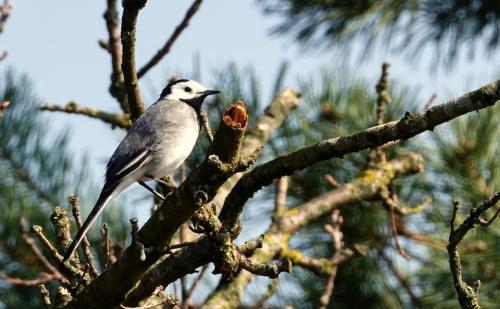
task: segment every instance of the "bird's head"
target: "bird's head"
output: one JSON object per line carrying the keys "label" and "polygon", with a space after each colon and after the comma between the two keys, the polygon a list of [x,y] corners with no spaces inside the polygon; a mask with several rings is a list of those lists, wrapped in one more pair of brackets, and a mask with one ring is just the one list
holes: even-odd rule
{"label": "bird's head", "polygon": [[165,99],[185,102],[190,105],[197,110],[199,110],[204,100],[207,96],[219,93],[220,91],[213,90],[209,90],[198,82],[192,80],[182,79],[177,79],[179,80],[172,81],[164,88],[160,96],[160,99]]}

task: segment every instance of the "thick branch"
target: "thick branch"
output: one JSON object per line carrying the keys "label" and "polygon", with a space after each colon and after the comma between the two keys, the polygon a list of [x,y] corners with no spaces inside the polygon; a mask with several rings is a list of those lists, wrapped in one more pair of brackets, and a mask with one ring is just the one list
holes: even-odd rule
{"label": "thick branch", "polygon": [[[177,279],[185,275],[197,268],[210,262],[213,255],[218,253],[207,238],[203,237],[197,244],[175,253],[159,264],[154,266],[143,278],[141,282],[127,295],[126,304],[133,304],[138,301],[151,294],[155,287],[160,284],[166,286]],[[255,125],[245,136],[240,152],[240,156],[247,156],[251,154],[269,139],[272,133],[284,122],[291,110],[297,106],[300,95],[291,89],[287,89],[277,96],[266,109],[265,113],[257,120]],[[241,178],[242,173],[238,173],[230,177],[219,189],[216,196],[212,201],[215,205],[221,205],[227,195],[232,189],[237,181]],[[180,259],[186,267],[181,269],[175,266],[176,256],[186,254]]]}
{"label": "thick branch", "polygon": [[[379,190],[392,181],[397,176],[416,172],[421,170],[423,160],[419,155],[411,154],[404,158],[386,162],[380,173],[373,169],[366,171],[351,183],[344,184],[309,201],[286,211],[278,222],[272,224],[264,236],[262,248],[257,250],[250,258],[257,263],[265,263],[277,256],[292,235],[302,227],[307,224],[325,215],[329,214],[332,210],[353,204],[362,200],[377,198]],[[206,305],[208,309],[217,304],[218,308],[235,308],[240,302],[244,288],[255,276],[247,272],[240,272],[227,287],[220,290],[212,296]],[[290,259],[294,260],[293,256],[286,256]]]}
{"label": "thick branch", "polygon": [[122,46],[122,69],[125,87],[132,120],[135,121],[144,111],[144,105],[141,98],[136,71],[135,58],[136,25],[139,10],[145,6],[147,0],[122,0],[123,11],[121,32]]}
{"label": "thick branch", "polygon": [[[263,240],[269,248],[271,242],[271,248],[256,250],[257,254],[252,256],[252,261],[259,263],[267,262],[275,256],[286,242],[288,237],[301,227],[309,222],[329,213],[334,209],[365,199],[376,197],[381,187],[391,182],[395,176],[420,171],[424,160],[418,155],[410,154],[406,157],[385,163],[392,168],[386,167],[383,172],[375,172],[371,170],[364,173],[353,182],[342,186],[324,194],[318,198],[289,210],[283,214],[272,233],[267,233]],[[133,303],[151,294],[156,286],[161,285],[166,286],[172,282],[197,268],[210,262],[213,257],[217,252],[208,239],[204,236],[194,245],[186,248],[179,252],[173,254],[146,273],[142,280],[127,297],[127,303]],[[181,259],[183,268],[178,268],[175,263]],[[251,274],[242,275],[244,280]],[[384,172],[391,169],[390,173]],[[279,225],[279,234],[277,231]]]}
{"label": "thick branch", "polygon": [[138,72],[137,76],[140,78],[143,76],[162,59],[165,55],[169,53],[171,48],[175,42],[182,32],[186,29],[189,24],[189,22],[194,15],[198,10],[203,0],[195,0],[190,7],[187,12],[180,24],[176,28],[170,37],[166,42],[164,46],[159,50],[157,52]]}
{"label": "thick branch", "polygon": [[84,115],[93,118],[98,119],[106,123],[111,124],[113,128],[118,127],[126,129],[130,127],[132,123],[128,114],[121,115],[100,111],[100,110],[82,106],[74,102],[70,102],[64,106],[56,105],[50,103],[42,106],[39,108],[43,111],[54,111],[67,113]]}
{"label": "thick branch", "polygon": [[500,98],[500,80],[445,103],[431,108],[423,112],[412,114],[407,112],[402,119],[374,127],[349,135],[326,140],[281,156],[257,167],[243,176],[226,200],[221,214],[222,220],[225,224],[234,225],[247,200],[257,192],[262,187],[270,184],[273,180],[297,171],[321,161],[336,157],[341,157],[347,154],[357,152],[369,148],[380,146],[388,142],[403,139],[407,139],[429,130],[433,131],[434,127],[464,114],[494,105]]}
{"label": "thick branch", "polygon": [[[168,198],[138,232],[138,240],[144,247],[146,254],[145,261],[137,255],[136,247],[132,245],[125,250],[120,258],[81,292],[69,306],[71,308],[93,308],[104,307],[108,308],[121,303],[126,294],[137,282],[150,266],[154,263],[168,250],[171,239],[179,227],[193,215],[198,208],[214,196],[218,188],[236,171],[231,169],[226,162],[221,162],[218,157],[226,157],[228,162],[233,162],[233,158],[227,156],[228,149],[234,149],[230,144],[223,147],[212,147],[213,153],[206,158]],[[245,126],[238,122],[231,122],[231,125],[238,125],[237,129],[232,131],[233,141],[225,140],[229,143],[239,143],[245,131]],[[229,125],[222,121],[219,130],[224,130],[223,126]],[[216,133],[216,139],[220,136]],[[127,301],[124,305],[130,305]],[[213,144],[218,144],[215,140]]]}
{"label": "thick branch", "polygon": [[[246,134],[241,147],[241,156],[244,157],[254,153],[261,145],[265,145],[274,131],[285,121],[291,111],[296,108],[299,102],[300,94],[291,89],[285,89],[269,104],[264,113],[256,122],[254,127]],[[212,202],[220,209],[227,196],[232,190],[238,181],[243,175],[243,173],[239,173],[234,175],[220,188]]]}

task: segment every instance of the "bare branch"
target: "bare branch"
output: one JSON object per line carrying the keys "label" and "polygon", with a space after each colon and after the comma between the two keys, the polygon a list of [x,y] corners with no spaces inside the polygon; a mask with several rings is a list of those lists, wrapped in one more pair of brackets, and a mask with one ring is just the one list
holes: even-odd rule
{"label": "bare branch", "polygon": [[458,203],[454,202],[453,207],[452,218],[450,222],[450,229],[449,242],[447,248],[449,256],[450,269],[453,277],[454,285],[458,295],[458,300],[462,308],[480,308],[478,301],[478,288],[472,287],[465,282],[462,277],[462,271],[459,253],[457,247],[469,230],[471,230],[476,224],[480,224],[481,219],[480,217],[485,211],[494,206],[500,199],[500,192],[497,192],[490,198],[486,200],[477,207],[470,210],[470,214],[457,229],[454,228],[458,207]]}
{"label": "bare branch", "polygon": [[[293,234],[305,225],[329,213],[334,209],[338,209],[363,200],[369,200],[378,196],[379,190],[391,182],[397,175],[413,173],[422,170],[423,159],[420,155],[411,154],[404,158],[390,161],[384,164],[379,165],[380,171],[368,170],[353,181],[342,185],[335,189],[325,193],[301,205],[291,208],[281,217],[279,221],[272,224],[265,235],[261,249],[256,250],[251,259],[260,263],[266,262],[274,258],[288,241]],[[249,272],[240,272],[229,285],[212,294],[205,307],[216,306],[226,306],[231,309],[238,305],[245,287],[255,276]],[[356,255],[364,254],[365,249],[357,246],[353,250]],[[207,263],[211,260],[209,256],[203,261],[196,260],[196,263]],[[198,246],[204,245],[205,240],[200,240]],[[192,246],[192,251],[198,251],[197,246]],[[288,256],[292,261],[297,260],[292,255]],[[171,260],[166,260],[164,264],[170,264]],[[343,262],[341,260],[336,260],[335,264]],[[168,276],[176,277],[171,272]],[[363,176],[366,174],[372,175],[369,177]],[[160,282],[171,282],[169,281],[156,281]]]}
{"label": "bare branch", "polygon": [[7,50],[5,50],[1,52],[0,55],[0,62],[4,60],[8,57],[9,53],[9,51]]}
{"label": "bare branch", "polygon": [[115,261],[116,263],[116,257],[112,251],[113,251],[111,247],[111,242],[109,239],[109,230],[107,224],[103,224],[102,228],[101,229],[101,233],[103,240],[104,253],[105,255],[104,268],[106,268],[110,265],[114,264]]}
{"label": "bare branch", "polygon": [[210,143],[212,143],[214,139],[210,126],[208,116],[206,112],[204,111],[203,111],[199,113],[202,120],[205,131],[208,139]]}
{"label": "bare branch", "polygon": [[3,115],[3,112],[8,108],[10,107],[10,101],[4,101],[0,103],[0,117],[4,116]]}
{"label": "bare branch", "polygon": [[167,54],[168,54],[171,48],[181,33],[186,29],[189,24],[189,22],[198,10],[203,0],[195,0],[189,8],[180,24],[176,28],[170,37],[166,42],[162,48],[139,70],[137,75],[139,79],[143,76],[163,58]]}
{"label": "bare branch", "polygon": [[132,121],[134,121],[145,111],[143,100],[142,102],[136,71],[135,58],[136,24],[139,11],[145,6],[147,0],[122,0],[123,11],[121,32],[122,48],[122,69],[129,107]]}
{"label": "bare branch", "polygon": [[6,23],[11,14],[13,6],[13,4],[11,0],[4,0],[4,1],[3,5],[0,5],[0,33],[2,33],[4,29]]}
{"label": "bare branch", "polygon": [[62,258],[63,260],[62,254],[61,256],[55,247],[54,247],[44,234],[43,231],[42,227],[38,225],[32,225],[32,230],[38,238],[42,244],[47,250],[51,256],[53,260],[57,262],[59,266],[62,264]]}
{"label": "bare branch", "polygon": [[[296,108],[299,102],[300,94],[291,89],[286,89],[275,97],[267,107],[263,115],[255,122],[255,126],[246,133],[241,149],[241,156],[247,156],[253,153],[263,145],[266,144],[271,135],[286,119],[291,111]],[[234,175],[218,190],[217,194],[212,201],[220,209],[227,196],[232,190],[238,181],[243,175],[243,173],[239,173]]]}
{"label": "bare branch", "polygon": [[388,69],[390,65],[388,62],[384,62],[382,66],[382,73],[379,81],[376,86],[377,96],[377,122],[376,120],[377,125],[382,125],[385,121],[386,105],[391,102],[391,97],[388,91]]}
{"label": "bare branch", "polygon": [[241,212],[247,200],[261,188],[270,184],[273,180],[324,160],[345,155],[365,149],[380,146],[388,142],[401,139],[407,139],[426,131],[431,130],[436,126],[467,113],[494,105],[500,98],[500,80],[499,80],[445,103],[434,107],[426,111],[414,114],[407,112],[402,119],[374,127],[346,136],[339,137],[319,142],[315,144],[278,157],[266,163],[256,167],[251,171],[243,176],[227,198],[221,213],[222,221],[229,226],[233,225]]}
{"label": "bare branch", "polygon": [[389,209],[389,219],[390,223],[391,231],[395,244],[397,250],[401,256],[408,260],[412,259],[406,252],[399,242],[399,238],[397,232],[395,217],[395,211],[394,209],[398,208],[398,200],[397,196],[394,192],[390,192],[387,188],[382,189],[380,194],[382,201]]}
{"label": "bare branch", "polygon": [[[172,239],[179,227],[193,215],[200,206],[199,199],[203,197],[201,202],[205,203],[214,196],[217,190],[225,181],[242,167],[239,160],[235,160],[231,155],[243,159],[235,150],[241,147],[233,144],[242,142],[246,127],[240,114],[230,112],[234,107],[229,107],[224,116],[237,117],[229,121],[221,121],[218,130],[225,130],[232,138],[223,137],[226,143],[221,143],[217,141],[219,134],[215,133],[215,138],[208,156],[198,167],[191,172],[183,183],[177,188],[173,192],[138,232],[139,240],[144,247],[147,258],[143,261],[137,253],[135,246],[131,245],[123,252],[118,261],[108,268],[105,273],[94,280],[79,294],[78,299],[70,304],[69,308],[87,308],[95,306],[98,299],[100,306],[110,306],[122,303],[129,306],[136,303],[122,301],[126,294],[155,262],[167,252]],[[226,161],[218,158],[226,158]],[[97,299],[96,295],[102,296]]]}
{"label": "bare branch", "polygon": [[434,93],[433,93],[427,102],[424,106],[424,110],[426,110],[430,108],[433,104],[435,100],[437,97],[438,96]]}
{"label": "bare branch", "polygon": [[272,279],[277,278],[281,272],[286,272],[291,273],[292,268],[292,264],[290,260],[281,260],[276,263],[255,263],[250,260],[243,255],[239,255],[239,263],[240,267],[254,274],[262,276],[266,276]]}
{"label": "bare branch", "polygon": [[11,277],[1,274],[0,275],[0,280],[3,280],[7,282],[12,285],[23,286],[38,286],[38,285],[47,283],[54,280],[58,280],[57,275],[44,272],[42,272],[38,278],[29,280]]}
{"label": "bare branch", "polygon": [[21,236],[23,240],[35,257],[41,267],[46,270],[49,274],[53,274],[56,278],[56,279],[66,283],[67,279],[63,276],[55,266],[51,264],[43,254],[40,249],[36,244],[34,238],[30,236],[27,232],[27,224],[25,219],[21,216],[20,221],[21,231],[22,235]]}
{"label": "bare branch", "polygon": [[[90,243],[88,240],[87,236],[84,236],[82,242],[82,248],[85,256],[89,265],[90,271],[93,276],[96,277],[99,275],[94,262],[94,258],[91,252],[90,247]],[[72,209],[72,213],[78,228],[78,229],[82,229],[82,222],[80,212],[80,204],[79,197],[74,194],[69,196],[69,201]]]}
{"label": "bare branch", "polygon": [[106,123],[111,124],[112,128],[117,127],[121,128],[126,129],[130,127],[132,123],[128,114],[119,115],[101,111],[100,110],[82,106],[72,101],[64,106],[57,105],[48,103],[40,107],[41,111],[61,112],[73,114],[78,114],[88,116],[88,117],[98,119]]}
{"label": "bare branch", "polygon": [[276,184],[275,205],[274,213],[273,216],[280,216],[285,212],[286,208],[286,198],[288,187],[288,177],[286,176],[279,179],[278,180]]}
{"label": "bare branch", "polygon": [[41,298],[42,296],[42,301],[45,307],[47,308],[51,308],[51,301],[49,292],[43,283],[38,286],[40,292]]}
{"label": "bare branch", "polygon": [[111,83],[109,89],[110,94],[119,101],[122,111],[126,114],[130,114],[130,109],[127,100],[126,93],[124,87],[124,79],[121,66],[122,64],[122,49],[120,37],[119,19],[117,9],[117,0],[107,0],[107,5],[106,10],[103,16],[106,22],[106,26],[109,38],[107,42],[103,42],[99,41],[101,47],[105,48],[109,51],[111,58],[111,66],[112,70],[111,77]]}
{"label": "bare branch", "polygon": [[[333,261],[341,256],[341,251],[343,244],[343,240],[342,242],[343,235],[340,228],[343,223],[343,219],[338,209],[333,209],[331,217],[331,224],[325,225],[324,229],[329,233],[332,238],[332,241],[334,252],[331,259]],[[334,289],[334,283],[338,267],[334,266],[327,280],[324,291],[320,297],[320,309],[326,309],[330,301],[330,299]]]}

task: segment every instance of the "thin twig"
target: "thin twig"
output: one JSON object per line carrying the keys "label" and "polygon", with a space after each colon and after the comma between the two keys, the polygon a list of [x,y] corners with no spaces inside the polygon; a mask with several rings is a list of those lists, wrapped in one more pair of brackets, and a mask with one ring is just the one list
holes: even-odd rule
{"label": "thin twig", "polygon": [[286,209],[286,201],[289,179],[288,181],[288,176],[284,176],[279,179],[276,183],[275,205],[274,212],[273,216],[277,216],[278,217],[282,215]]}
{"label": "thin twig", "polygon": [[452,217],[450,221],[450,231],[449,240],[447,248],[449,257],[450,268],[456,291],[458,295],[458,300],[462,308],[480,308],[478,301],[478,291],[480,283],[476,282],[475,286],[470,286],[463,280],[460,256],[457,249],[458,245],[463,239],[469,230],[471,230],[476,224],[480,224],[481,220],[480,216],[491,207],[495,206],[500,199],[500,192],[497,192],[490,198],[481,203],[478,207],[471,209],[469,215],[458,228],[455,228],[456,215],[458,210],[458,202],[453,202],[453,206]]}
{"label": "thin twig", "polygon": [[120,38],[119,19],[117,9],[117,0],[107,0],[107,5],[106,10],[103,16],[105,20],[109,40],[103,44],[100,43],[101,47],[106,47],[110,54],[112,71],[111,76],[111,83],[109,89],[110,94],[117,99],[123,112],[126,114],[131,112],[130,111],[124,87],[124,79],[121,66],[122,64],[122,48]]}
{"label": "thin twig", "polygon": [[9,51],[7,50],[5,50],[1,52],[0,55],[0,61],[2,61],[8,57],[9,53]]}
{"label": "thin twig", "polygon": [[423,109],[426,110],[430,108],[433,104],[435,100],[437,97],[437,96],[434,92],[429,99],[426,104],[425,104]]}
{"label": "thin twig", "polygon": [[[382,72],[379,80],[376,86],[377,97],[376,124],[381,126],[385,121],[386,106],[391,102],[391,98],[390,94],[388,90],[388,69],[390,65],[387,61],[382,64]],[[369,158],[371,162],[375,157],[378,162],[386,162],[386,155],[382,148],[383,147],[376,147],[370,154]]]}
{"label": "thin twig", "polygon": [[50,294],[44,284],[41,284],[38,286],[42,300],[43,303],[46,308],[50,308],[52,307],[51,304]]}
{"label": "thin twig", "polygon": [[167,54],[168,54],[172,46],[175,42],[181,33],[186,29],[189,24],[189,22],[194,15],[198,10],[201,4],[202,0],[195,0],[189,8],[180,24],[176,28],[170,37],[163,46],[138,72],[137,76],[140,78],[143,76],[163,58]]}
{"label": "thin twig", "polygon": [[13,4],[11,0],[4,0],[3,6],[2,4],[0,7],[0,33],[2,33],[4,29],[6,23],[11,14],[13,6]]}
{"label": "thin twig", "polygon": [[67,104],[63,106],[53,104],[49,103],[42,106],[39,108],[43,111],[60,112],[83,115],[93,118],[98,119],[104,122],[112,125],[112,128],[117,127],[126,129],[130,127],[132,123],[128,114],[121,115],[105,112],[100,110],[87,107],[80,105],[72,101]]}
{"label": "thin twig", "polygon": [[63,273],[68,278],[72,277],[83,278],[84,272],[80,269],[69,264],[70,263],[63,264],[63,256],[59,254],[57,250],[44,235],[42,227],[38,225],[33,225],[31,230],[38,238],[49,253],[51,257],[56,263],[58,267]]}
{"label": "thin twig", "polygon": [[199,113],[206,133],[208,139],[210,143],[212,143],[214,139],[214,137],[211,130],[207,113],[204,111],[203,111]]}
{"label": "thin twig", "polygon": [[12,285],[21,286],[36,286],[47,283],[54,280],[58,280],[59,278],[54,274],[43,272],[41,272],[39,277],[35,279],[30,279],[30,280],[11,277],[1,274],[0,275],[0,280],[3,280],[7,282]]}
{"label": "thin twig", "polygon": [[56,278],[66,284],[67,279],[63,276],[55,266],[51,264],[48,260],[43,254],[39,247],[36,244],[34,238],[30,236],[27,232],[27,224],[25,219],[21,216],[20,221],[21,231],[22,235],[21,236],[23,240],[33,254],[36,259],[39,263],[49,274],[53,274]]}
{"label": "thin twig", "polygon": [[387,89],[388,83],[388,69],[390,65],[387,61],[382,64],[382,72],[379,81],[376,86],[377,96],[377,125],[383,124],[385,119],[385,113],[386,105],[390,103],[391,97]]}
{"label": "thin twig", "polygon": [[63,256],[59,254],[58,250],[54,247],[44,234],[43,231],[42,227],[38,225],[32,225],[32,230],[38,238],[42,244],[47,250],[53,259],[60,265],[62,265],[63,257]]}
{"label": "thin twig", "polygon": [[383,189],[380,194],[383,202],[389,209],[389,217],[392,236],[394,240],[396,248],[400,255],[409,261],[411,258],[406,252],[402,246],[401,246],[397,232],[396,222],[395,217],[395,210],[397,203],[398,205],[398,200],[397,196],[394,192],[390,192],[386,189]]}
{"label": "thin twig", "polygon": [[131,230],[131,234],[132,242],[131,246],[135,247],[135,248],[138,253],[139,258],[142,262],[146,260],[146,251],[143,244],[139,241],[139,237],[138,233],[139,229],[138,224],[138,219],[136,218],[132,218],[128,221],[130,221],[132,229]]}
{"label": "thin twig", "polygon": [[103,239],[104,254],[105,254],[104,268],[106,268],[116,262],[116,258],[114,254],[112,253],[111,242],[109,239],[109,229],[106,223],[102,226],[101,230],[101,234]]}
{"label": "thin twig", "polygon": [[[340,257],[343,244],[342,240],[343,236],[342,231],[341,233],[340,228],[343,223],[343,219],[338,209],[332,210],[331,219],[331,224],[325,225],[324,229],[325,229],[327,233],[331,235],[334,252],[332,256],[332,262]],[[334,284],[338,267],[334,266],[327,280],[324,291],[320,297],[320,309],[326,309],[330,301],[330,299],[334,289]]]}
{"label": "thin twig", "polygon": [[145,6],[147,0],[122,0],[123,11],[121,32],[122,52],[122,70],[124,79],[124,83],[132,121],[135,121],[145,110],[143,101],[142,101],[137,77],[135,61],[136,26],[139,10]]}
{"label": "thin twig", "polygon": [[[85,256],[89,265],[91,273],[94,277],[98,277],[99,273],[96,268],[93,256],[90,249],[90,243],[88,240],[87,236],[84,236],[82,240],[82,248]],[[83,224],[81,219],[80,210],[80,204],[79,197],[74,194],[69,196],[69,201],[72,207],[72,213],[76,222],[78,229],[81,229]]]}

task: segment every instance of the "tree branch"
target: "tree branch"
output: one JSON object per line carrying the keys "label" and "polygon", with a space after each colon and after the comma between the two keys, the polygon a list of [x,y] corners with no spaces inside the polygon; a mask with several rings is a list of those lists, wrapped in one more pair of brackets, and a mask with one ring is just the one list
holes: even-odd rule
{"label": "tree branch", "polygon": [[189,22],[198,10],[203,0],[195,0],[189,8],[180,24],[176,28],[164,45],[138,72],[137,76],[140,78],[142,77],[153,67],[167,54],[169,53],[171,48],[175,42],[182,32],[186,29],[189,24]]}
{"label": "tree branch", "polygon": [[349,135],[326,140],[278,157],[266,163],[256,167],[242,177],[225,201],[221,216],[222,220],[226,226],[234,225],[247,200],[261,188],[270,184],[273,180],[305,168],[318,162],[356,152],[369,148],[380,146],[388,142],[403,139],[407,139],[424,132],[450,120],[470,112],[494,105],[500,98],[500,79],[441,105],[435,106],[423,112],[413,114],[407,112],[402,119],[374,127]]}
{"label": "tree branch", "polygon": [[447,248],[449,255],[449,262],[455,288],[457,292],[459,302],[462,308],[480,308],[478,301],[478,288],[471,287],[462,279],[462,271],[459,252],[457,248],[459,244],[463,239],[469,230],[471,230],[477,224],[481,224],[482,220],[480,217],[484,212],[495,205],[500,199],[500,192],[497,192],[490,198],[479,205],[478,207],[471,209],[469,215],[458,228],[454,228],[458,206],[458,202],[453,203],[454,208],[453,209],[452,218],[450,222],[450,229],[449,242]]}
{"label": "tree branch", "polygon": [[111,66],[112,70],[111,77],[111,83],[109,89],[110,94],[119,101],[122,111],[126,114],[130,114],[130,109],[127,100],[126,93],[124,87],[124,78],[121,66],[122,66],[122,48],[120,38],[119,18],[118,16],[116,0],[107,0],[107,5],[106,10],[103,16],[106,22],[106,26],[109,38],[105,45],[111,56]]}
{"label": "tree branch", "polygon": [[[282,125],[292,110],[298,106],[300,94],[291,89],[286,89],[275,97],[271,103],[267,107],[264,113],[256,122],[253,128],[249,130],[245,136],[241,149],[241,156],[245,157],[255,152],[260,147],[266,144],[273,132]],[[243,175],[243,173],[238,173],[229,178],[224,185],[219,188],[217,194],[212,201],[218,208],[220,210],[227,196],[232,190],[238,181]]]}
{"label": "tree branch", "polygon": [[145,6],[147,0],[122,0],[123,11],[121,32],[122,48],[122,69],[124,80],[125,89],[127,94],[127,98],[131,114],[132,121],[135,121],[144,111],[144,105],[141,98],[136,71],[135,58],[136,25],[139,10]]}
{"label": "tree branch", "polygon": [[3,5],[0,5],[0,33],[2,33],[4,29],[6,23],[8,19],[9,18],[13,7],[12,2],[11,0],[4,0],[4,1]]}
{"label": "tree branch", "polygon": [[[91,273],[93,277],[97,277],[99,273],[95,265],[94,258],[91,252],[91,245],[86,236],[84,236],[82,242],[82,248],[87,261]],[[80,211],[80,201],[78,196],[74,194],[71,194],[68,199],[70,203],[73,216],[75,220],[77,226],[79,230],[82,228],[82,223]]]}
{"label": "tree branch", "polygon": [[[393,166],[377,173],[367,171],[366,174],[374,175],[368,178],[362,175],[351,183],[343,185],[331,191],[325,193],[312,200],[301,205],[290,209],[281,216],[279,222],[274,223],[265,234],[262,244],[263,248],[255,251],[251,258],[255,263],[264,263],[276,256],[291,235],[309,222],[329,213],[334,209],[349,205],[362,200],[366,200],[376,197],[380,189],[398,175],[419,172],[422,168],[423,160],[420,155],[410,154],[403,158],[390,161],[385,164]],[[154,266],[145,274],[141,280],[127,296],[126,304],[132,304],[150,295],[157,285],[166,286],[179,278],[188,274],[197,268],[211,262],[217,251],[211,242],[207,237],[202,237],[191,246],[174,253],[158,264]],[[243,283],[253,277],[245,272],[236,276],[242,280]],[[392,173],[386,173],[385,170],[392,170]],[[286,257],[294,260],[291,256]]]}
{"label": "tree branch", "polygon": [[76,114],[83,115],[87,116],[91,118],[98,119],[104,122],[112,125],[112,128],[117,127],[125,129],[129,128],[132,124],[130,117],[128,114],[119,115],[101,111],[100,110],[82,106],[72,101],[64,106],[57,105],[48,103],[40,107],[41,111],[62,112],[72,114]]}
{"label": "tree branch", "polygon": [[[307,202],[287,210],[282,216],[278,222],[273,223],[265,233],[262,248],[257,250],[250,258],[257,263],[264,263],[276,257],[292,235],[305,225],[332,212],[332,210],[347,206],[363,200],[369,200],[377,197],[380,189],[385,188],[396,176],[417,172],[422,169],[423,160],[421,156],[410,153],[408,156],[379,165],[380,170],[370,169],[364,172],[350,183],[344,184]],[[244,288],[255,276],[246,272],[239,272],[231,283],[211,296],[209,302],[205,304],[206,308],[216,305],[220,308],[235,308],[240,302]],[[294,261],[293,257],[289,256]]]}
{"label": "tree branch", "polygon": [[[217,139],[223,137],[216,133],[214,142],[211,149],[212,153],[206,158],[166,200],[138,232],[138,240],[144,247],[146,254],[145,261],[138,257],[135,246],[129,246],[118,260],[106,270],[78,295],[74,301],[67,308],[84,308],[109,307],[122,303],[126,293],[137,283],[151,265],[157,261],[161,256],[168,252],[170,242],[177,229],[194,214],[196,210],[214,196],[218,188],[233,174],[239,170],[232,170],[243,166],[232,163],[234,159],[227,154],[232,154],[239,157],[240,155],[231,151],[236,148],[229,143],[241,143],[246,124],[235,120],[230,122],[221,121],[218,130],[224,130],[233,136],[232,140],[225,139],[227,143],[221,146]],[[230,106],[224,116],[232,116],[228,112],[234,107]],[[227,161],[222,161],[218,158],[227,158]],[[128,301],[123,305],[132,305]]]}

